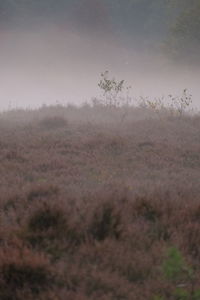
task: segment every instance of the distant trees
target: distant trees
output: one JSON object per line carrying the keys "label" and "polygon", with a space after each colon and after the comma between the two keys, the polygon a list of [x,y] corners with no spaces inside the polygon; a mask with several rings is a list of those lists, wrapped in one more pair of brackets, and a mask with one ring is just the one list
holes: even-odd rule
{"label": "distant trees", "polygon": [[78,27],[81,31],[98,34],[109,34],[117,36],[120,40],[124,39],[133,42],[137,41],[136,45],[141,45],[140,40],[143,47],[148,47],[149,44],[156,45],[160,45],[162,41],[167,41],[165,47],[170,55],[178,57],[193,56],[198,56],[200,49],[200,0],[105,0],[25,0],[0,0],[0,24],[4,23],[17,25],[34,24],[34,20],[39,18],[44,19],[49,18],[54,21],[65,23],[63,22],[73,21],[73,25]]}
{"label": "distant trees", "polygon": [[188,56],[192,59],[196,59],[197,55],[199,58],[200,44],[200,0],[194,0],[188,1],[182,0],[182,6],[180,0],[172,0],[173,4],[179,7],[180,12],[171,28],[171,37],[168,43],[168,49],[177,57],[183,57]]}
{"label": "distant trees", "polygon": [[181,14],[178,18],[174,27],[173,28],[173,34],[181,39],[195,42],[195,41],[199,43],[200,41],[200,1],[196,1],[196,3],[190,6],[181,13]]}

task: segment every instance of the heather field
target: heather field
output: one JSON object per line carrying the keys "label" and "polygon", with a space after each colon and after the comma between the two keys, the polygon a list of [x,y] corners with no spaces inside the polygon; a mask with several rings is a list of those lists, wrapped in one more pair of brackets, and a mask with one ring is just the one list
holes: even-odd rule
{"label": "heather field", "polygon": [[44,106],[37,110],[13,110],[0,114],[0,285],[0,300],[169,300],[200,300],[200,115],[174,114],[163,111],[158,112],[150,108],[129,106],[111,107],[86,104],[80,107],[70,106]]}

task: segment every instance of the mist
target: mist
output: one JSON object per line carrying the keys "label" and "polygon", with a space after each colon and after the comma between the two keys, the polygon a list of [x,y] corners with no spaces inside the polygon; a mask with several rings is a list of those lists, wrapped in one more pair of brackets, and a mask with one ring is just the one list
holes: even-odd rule
{"label": "mist", "polygon": [[200,91],[199,87],[200,69],[200,0],[0,0],[0,210],[1,214],[0,273],[0,299],[31,300],[91,300],[120,299],[133,300],[200,299],[200,133]]}
{"label": "mist", "polygon": [[148,40],[140,31],[130,39],[128,34],[119,34],[114,26],[97,24],[89,23],[87,19],[79,17],[63,22],[56,22],[50,18],[33,18],[23,23],[0,27],[0,35],[1,39],[0,48],[0,79],[1,83],[0,96],[0,109],[5,110],[12,108],[34,108],[44,104],[49,105],[58,103],[63,104],[72,103],[78,105],[99,95],[98,83],[101,72],[108,70],[110,74],[118,79],[124,79],[128,85],[132,86],[131,95],[135,98],[140,96],[157,97],[165,96],[169,94],[180,95],[183,89],[187,88],[193,97],[194,106],[200,106],[199,95],[199,81],[200,69],[194,65],[189,65],[171,60],[162,53],[160,41]]}

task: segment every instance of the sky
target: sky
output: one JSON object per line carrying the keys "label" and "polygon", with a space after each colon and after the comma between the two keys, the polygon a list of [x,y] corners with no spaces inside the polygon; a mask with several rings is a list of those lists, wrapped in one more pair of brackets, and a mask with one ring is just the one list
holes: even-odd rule
{"label": "sky", "polygon": [[[132,86],[131,94],[134,98],[141,96],[158,97],[170,94],[180,95],[186,87],[193,96],[194,106],[200,106],[198,81],[200,70],[192,66],[176,64],[168,59],[160,50],[159,45],[150,48],[144,41],[138,47],[138,37],[132,39],[130,43],[119,37],[110,29],[99,32],[91,29],[91,23],[82,30],[81,26],[76,26],[76,19],[60,24],[47,20],[43,21],[37,20],[30,26],[26,26],[26,22],[20,26],[0,26],[0,80],[1,84],[0,93],[0,110],[5,110],[11,108],[34,108],[44,104],[49,105],[59,103],[65,104],[70,103],[79,105],[84,102],[89,102],[91,98],[99,95],[98,83],[100,78],[100,73],[108,70],[112,76],[120,80],[124,79],[128,85]],[[80,17],[78,20],[80,25]]]}

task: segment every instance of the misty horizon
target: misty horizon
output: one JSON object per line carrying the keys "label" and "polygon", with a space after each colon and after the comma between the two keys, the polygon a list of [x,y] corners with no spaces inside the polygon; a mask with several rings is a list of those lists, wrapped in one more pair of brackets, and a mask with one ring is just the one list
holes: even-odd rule
{"label": "misty horizon", "polygon": [[44,5],[32,7],[28,11],[15,9],[12,13],[8,11],[10,17],[7,22],[3,22],[0,27],[1,42],[0,47],[0,62],[1,66],[0,75],[1,84],[0,97],[0,109],[23,107],[37,107],[44,104],[49,105],[60,103],[65,104],[69,103],[78,104],[91,100],[91,98],[99,95],[98,84],[100,73],[108,70],[113,77],[125,80],[127,84],[132,86],[132,95],[135,99],[140,96],[155,97],[166,96],[170,94],[180,95],[186,87],[193,96],[194,106],[200,106],[198,81],[200,69],[196,64],[190,64],[181,61],[171,60],[161,50],[163,41],[160,37],[167,29],[153,33],[156,27],[152,24],[152,32],[142,29],[135,30],[132,35],[130,30],[120,29],[116,22],[110,20],[110,7],[102,4],[96,0],[94,5],[90,0],[85,0],[82,5],[72,5],[67,8],[58,3],[56,11],[56,5],[48,8]]}

